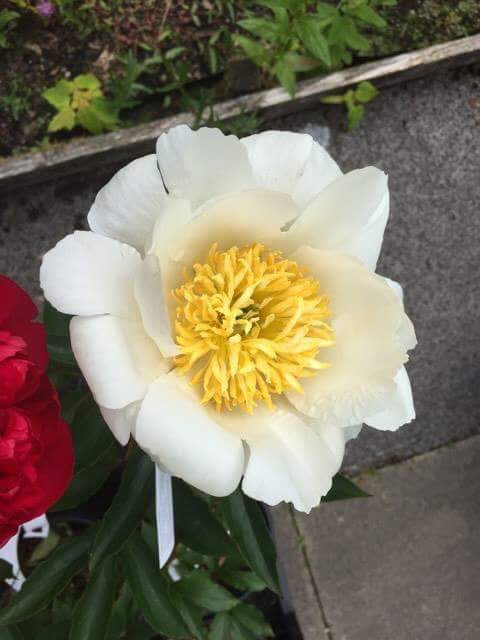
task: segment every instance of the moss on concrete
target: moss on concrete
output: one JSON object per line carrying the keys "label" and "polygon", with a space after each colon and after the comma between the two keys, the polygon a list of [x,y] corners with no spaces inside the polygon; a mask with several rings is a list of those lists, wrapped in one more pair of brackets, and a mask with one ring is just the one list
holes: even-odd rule
{"label": "moss on concrete", "polygon": [[383,14],[388,24],[387,28],[380,33],[372,34],[372,41],[376,55],[387,55],[405,51],[418,49],[480,32],[480,2],[476,0],[463,0],[459,2],[446,0],[400,0],[395,7],[384,9]]}

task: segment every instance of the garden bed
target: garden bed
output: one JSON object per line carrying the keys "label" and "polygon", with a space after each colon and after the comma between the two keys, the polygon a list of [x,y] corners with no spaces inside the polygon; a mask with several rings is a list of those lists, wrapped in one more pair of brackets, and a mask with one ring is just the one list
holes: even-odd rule
{"label": "garden bed", "polygon": [[[269,118],[293,112],[318,103],[320,95],[341,91],[354,84],[365,81],[373,81],[379,87],[424,75],[435,69],[464,65],[480,59],[480,34],[417,51],[367,63],[300,82],[294,99],[281,87],[250,93],[215,105],[213,112],[217,123],[226,120],[235,120],[238,128],[238,119],[248,122],[248,113],[260,114],[264,126]],[[16,157],[0,160],[0,192],[53,178],[84,172],[86,166],[90,171],[102,166],[118,166],[134,157],[151,152],[156,138],[163,132],[180,123],[195,124],[195,116],[191,113],[181,113],[158,120],[94,137],[83,138],[54,145],[42,151],[22,154]]]}
{"label": "garden bed", "polygon": [[[0,155],[5,157],[22,152],[48,149],[52,144],[86,133],[78,126],[66,131],[47,132],[56,111],[41,94],[62,80],[70,81],[83,74],[94,74],[104,95],[110,100],[117,94],[117,105],[121,103],[117,120],[103,123],[106,129],[134,126],[187,110],[193,111],[196,122],[207,116],[213,103],[252,91],[271,88],[280,78],[285,86],[291,86],[291,70],[278,70],[276,75],[269,73],[271,60],[257,61],[259,65],[239,59],[245,52],[235,34],[253,35],[244,29],[241,21],[248,16],[266,17],[271,22],[270,10],[255,2],[246,3],[235,0],[205,0],[190,2],[119,0],[109,3],[98,0],[61,0],[37,2],[20,0],[6,0],[1,6],[17,14],[6,30],[6,48],[0,49],[2,61],[0,73]],[[354,20],[357,35],[345,48],[343,59],[336,62],[332,44],[331,70],[343,64],[349,65],[447,41],[480,31],[480,7],[476,1],[449,2],[445,0],[401,0],[396,4],[390,0],[358,0],[357,5],[373,7],[378,18],[356,18],[353,0],[343,0],[340,5],[342,19]],[[268,45],[273,57],[283,55],[281,47],[291,47],[297,57],[295,64],[311,75],[327,71],[328,67],[321,59],[304,50],[304,42],[293,39],[286,45]],[[317,3],[308,3],[307,15],[316,8]],[[250,39],[264,45],[262,34]],[[328,25],[324,34],[330,38]]]}

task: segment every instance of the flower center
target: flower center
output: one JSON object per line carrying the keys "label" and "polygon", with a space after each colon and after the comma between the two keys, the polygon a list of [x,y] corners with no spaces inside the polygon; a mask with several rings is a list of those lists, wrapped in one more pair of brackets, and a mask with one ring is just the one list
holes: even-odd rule
{"label": "flower center", "polygon": [[333,345],[333,330],[325,321],[330,315],[328,296],[319,291],[320,285],[292,260],[285,259],[280,252],[267,251],[260,243],[240,249],[233,247],[224,252],[218,252],[216,243],[211,246],[205,263],[193,265],[193,277],[185,272],[185,283],[172,293],[177,302],[176,339],[181,354],[174,359],[179,374],[191,373],[193,384],[201,384],[203,388],[202,403],[214,402],[218,411],[224,407],[230,410],[237,406],[251,413],[260,400],[273,409],[272,394],[280,394],[288,390],[303,391],[298,379],[312,376],[330,365],[316,358],[319,348]]}

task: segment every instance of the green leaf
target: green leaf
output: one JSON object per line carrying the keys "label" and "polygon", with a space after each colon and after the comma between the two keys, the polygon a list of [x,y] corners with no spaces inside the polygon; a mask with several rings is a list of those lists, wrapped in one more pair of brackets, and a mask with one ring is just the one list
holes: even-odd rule
{"label": "green leaf", "polygon": [[242,603],[235,607],[231,612],[232,617],[243,627],[254,633],[257,636],[273,637],[273,631],[270,624],[265,619],[261,611],[256,608],[255,606]]}
{"label": "green leaf", "polygon": [[330,95],[320,98],[320,102],[324,103],[325,104],[343,104],[345,100],[343,95],[337,94],[333,94],[335,95]]}
{"label": "green leaf", "polygon": [[194,494],[187,484],[178,479],[173,479],[174,510],[176,539],[195,551],[208,556],[228,555],[237,553],[236,547],[218,520],[212,515],[206,502]]}
{"label": "green leaf", "polygon": [[241,591],[255,592],[264,590],[267,586],[264,581],[259,578],[256,574],[250,571],[224,569],[223,566],[217,571],[218,576],[222,582]]}
{"label": "green leaf", "polygon": [[75,468],[77,472],[85,468],[93,466],[102,455],[116,442],[109,428],[105,422],[96,403],[91,395],[86,395],[77,406],[74,417],[71,423],[75,455]]}
{"label": "green leaf", "polygon": [[52,622],[56,623],[59,622],[63,622],[71,619],[72,615],[72,610],[70,605],[66,602],[56,598],[53,602],[51,609],[51,615],[49,616]]}
{"label": "green leaf", "polygon": [[362,81],[364,82],[359,83],[355,90],[355,98],[358,102],[363,103],[367,103],[380,94],[379,92],[373,84],[367,81]]}
{"label": "green leaf", "polygon": [[75,114],[73,110],[70,106],[66,106],[59,111],[50,121],[48,127],[48,132],[55,132],[61,130],[70,130],[74,127],[75,123]]}
{"label": "green leaf", "polygon": [[315,58],[303,56],[296,53],[297,52],[290,51],[284,56],[287,63],[295,72],[299,72],[310,71],[313,69],[318,68],[319,64],[319,60],[315,59]]}
{"label": "green leaf", "polygon": [[331,57],[328,43],[323,32],[323,28],[318,19],[313,16],[305,16],[295,22],[295,29],[300,39],[311,54],[316,58],[322,61],[327,67],[331,67]]}
{"label": "green leaf", "polygon": [[0,30],[4,29],[6,26],[8,24],[20,17],[20,15],[18,12],[6,10],[7,9],[2,9],[0,12]]}
{"label": "green leaf", "polygon": [[228,610],[237,605],[239,601],[226,589],[220,585],[212,581],[207,573],[200,569],[193,571],[190,575],[183,577],[179,582],[175,583],[175,591],[180,594],[186,599],[198,606],[215,612]]}
{"label": "green leaf", "polygon": [[150,640],[154,638],[158,640],[158,636],[156,631],[151,628],[144,620],[139,622],[137,621],[133,627],[128,630],[126,638],[129,640]]}
{"label": "green leaf", "polygon": [[[178,46],[170,49],[165,53],[165,59],[169,61],[173,60],[183,53],[184,52],[186,48],[183,46]],[[153,64],[149,61],[151,60],[146,61],[150,64]],[[161,61],[157,61],[157,63],[159,62]]]}
{"label": "green leaf", "polygon": [[52,638],[55,640],[68,640],[70,627],[70,621],[62,621],[52,624],[48,625],[48,627],[43,629],[36,635],[34,640],[52,640]]}
{"label": "green leaf", "polygon": [[8,606],[0,611],[0,624],[12,624],[31,617],[46,607],[55,597],[59,592],[63,590],[74,576],[86,566],[88,558],[88,553],[96,532],[96,526],[91,528],[85,533],[76,537],[55,550],[49,559],[34,569],[20,590],[13,598]]}
{"label": "green leaf", "polygon": [[363,4],[354,9],[351,13],[365,22],[374,26],[381,28],[385,27],[387,23],[384,18],[379,15],[374,9],[367,4]]}
{"label": "green leaf", "polygon": [[344,102],[348,109],[352,108],[356,103],[355,96],[355,92],[351,89],[344,94]]}
{"label": "green leaf", "polygon": [[70,345],[69,337],[65,337],[53,335],[47,335],[47,345],[49,357],[51,360],[65,365],[76,366],[76,361]]}
{"label": "green leaf", "polygon": [[347,112],[349,127],[351,130],[357,127],[363,118],[365,111],[365,107],[362,105],[354,105],[348,108],[348,114]]}
{"label": "green leaf", "polygon": [[115,595],[116,574],[115,569],[115,559],[111,557],[104,561],[91,576],[86,588],[74,609],[69,640],[104,640],[107,632]]}
{"label": "green leaf", "polygon": [[71,82],[64,79],[57,82],[54,86],[46,90],[42,93],[42,97],[55,107],[60,111],[65,109],[70,106],[70,101],[73,90],[73,86]]}
{"label": "green leaf", "polygon": [[126,468],[123,474],[120,487],[102,521],[95,542],[90,564],[91,570],[110,555],[117,553],[127,541],[140,523],[148,506],[153,499],[154,475],[154,465],[150,458],[137,447],[130,457]]}
{"label": "green leaf", "polygon": [[46,334],[64,337],[69,337],[69,326],[72,316],[61,313],[56,309],[46,300],[43,305],[42,316],[42,322],[44,323]]}
{"label": "green leaf", "polygon": [[281,84],[289,94],[292,97],[294,97],[296,89],[296,80],[295,71],[289,63],[288,59],[284,56],[278,60],[274,68],[274,72],[278,79]]}
{"label": "green leaf", "polygon": [[55,505],[49,510],[54,512],[72,509],[88,500],[93,495],[97,493],[107,480],[117,462],[118,456],[118,446],[115,442],[101,457],[97,459],[94,465],[83,469],[74,475],[65,493]]}
{"label": "green leaf", "polygon": [[90,104],[88,107],[84,108],[77,112],[76,117],[77,124],[92,134],[97,135],[101,133],[104,127],[102,122]]}
{"label": "green leaf", "polygon": [[229,640],[229,633],[231,626],[231,619],[229,614],[225,612],[221,612],[216,614],[211,625],[208,640]]}
{"label": "green leaf", "polygon": [[268,20],[264,18],[254,17],[250,18],[246,18],[238,21],[238,23],[242,28],[259,37],[269,42],[273,42],[278,38],[280,30],[278,24],[270,19]]}
{"label": "green leaf", "polygon": [[369,497],[369,494],[365,492],[357,486],[351,480],[344,476],[339,474],[336,474],[333,479],[332,487],[331,488],[327,495],[322,498],[322,501],[326,502],[354,498],[360,498]]}
{"label": "green leaf", "polygon": [[248,629],[242,625],[236,620],[232,618],[231,623],[231,631],[230,629],[231,636],[231,640],[257,640],[257,636],[252,632]]}
{"label": "green leaf", "polygon": [[193,637],[199,640],[203,640],[205,636],[203,621],[203,610],[190,602],[184,600],[181,594],[176,591],[174,587],[170,589],[169,595],[171,600]]}
{"label": "green leaf", "polygon": [[60,399],[61,400],[62,414],[63,419],[70,424],[73,421],[76,411],[83,401],[90,394],[83,388],[63,394]]}
{"label": "green leaf", "polygon": [[8,627],[0,626],[0,640],[26,640],[25,636],[24,636],[19,628],[13,625]]}
{"label": "green leaf", "polygon": [[179,638],[188,637],[189,633],[187,628],[167,593],[167,586],[162,577],[154,556],[149,553],[148,548],[138,533],[129,538],[122,552],[122,558],[126,577],[137,604],[149,624],[156,632],[170,637]]}
{"label": "green leaf", "polygon": [[12,569],[12,565],[4,559],[0,559],[0,580],[5,580],[13,577]]}
{"label": "green leaf", "polygon": [[316,6],[317,14],[321,20],[331,20],[335,19],[339,15],[338,10],[336,6],[323,2],[318,2]]}
{"label": "green leaf", "polygon": [[368,51],[370,48],[370,42],[364,36],[360,34],[352,20],[348,18],[345,18],[343,32],[344,40],[352,49],[364,52]]}
{"label": "green leaf", "polygon": [[60,537],[52,528],[47,537],[39,542],[33,551],[29,559],[28,565],[34,565],[48,557],[58,545],[60,541]]}
{"label": "green leaf", "polygon": [[99,89],[101,84],[99,80],[95,75],[91,73],[81,74],[76,77],[73,81],[74,87],[78,89],[83,89],[92,90]]}
{"label": "green leaf", "polygon": [[272,9],[279,8],[289,9],[287,10],[293,11],[297,8],[299,0],[260,0],[256,3],[258,4]]}
{"label": "green leaf", "polygon": [[257,575],[265,582],[268,587],[277,593],[280,593],[276,563],[276,551],[263,513],[258,503],[244,495],[241,490],[237,490],[221,502],[225,519],[231,535],[237,543],[246,562]]}
{"label": "green leaf", "polygon": [[110,129],[115,127],[118,123],[119,118],[118,115],[118,109],[113,102],[104,98],[97,98],[92,101],[90,108],[105,127]]}
{"label": "green leaf", "polygon": [[345,42],[345,35],[347,28],[347,22],[345,18],[338,15],[332,22],[331,26],[329,30],[327,39],[330,45],[338,44],[340,45]]}
{"label": "green leaf", "polygon": [[233,38],[235,44],[241,47],[246,55],[258,66],[262,66],[268,62],[268,52],[262,44],[244,36],[236,34]]}
{"label": "green leaf", "polygon": [[116,640],[125,635],[130,618],[135,614],[136,608],[133,602],[133,595],[127,582],[124,582],[122,586],[118,597],[113,606],[108,629],[107,638],[109,640]]}

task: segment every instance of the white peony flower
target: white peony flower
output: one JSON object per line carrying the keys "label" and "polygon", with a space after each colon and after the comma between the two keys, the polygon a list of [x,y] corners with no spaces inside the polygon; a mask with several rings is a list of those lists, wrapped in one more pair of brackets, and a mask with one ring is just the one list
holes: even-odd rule
{"label": "white peony flower", "polygon": [[308,512],[328,491],[341,464],[346,440],[357,434],[363,423],[382,430],[393,430],[415,418],[411,390],[404,364],[416,342],[413,327],[403,309],[401,286],[374,273],[390,206],[386,175],[373,166],[343,174],[327,152],[308,135],[272,131],[239,139],[205,127],[196,132],[180,125],[159,137],[156,154],[137,159],[119,171],[97,196],[88,216],[91,232],[78,231],[64,238],[44,257],[40,279],[46,297],[59,311],[74,315],[70,328],[73,351],[108,425],[123,445],[131,436],[162,468],[215,497],[231,493],[242,479],[243,492],[270,505],[289,500],[297,509]]}

